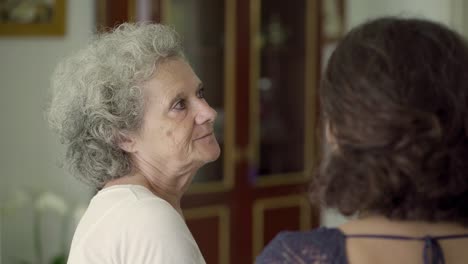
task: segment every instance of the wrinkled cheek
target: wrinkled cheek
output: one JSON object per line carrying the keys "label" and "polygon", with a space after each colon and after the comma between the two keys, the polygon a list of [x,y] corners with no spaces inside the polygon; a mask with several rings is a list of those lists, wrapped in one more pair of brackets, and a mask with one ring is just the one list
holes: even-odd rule
{"label": "wrinkled cheek", "polygon": [[167,153],[171,153],[172,157],[181,160],[187,159],[188,156],[191,151],[191,141],[186,139],[187,138],[177,138],[173,135],[170,137],[168,137],[167,146],[166,145],[167,149],[166,148]]}

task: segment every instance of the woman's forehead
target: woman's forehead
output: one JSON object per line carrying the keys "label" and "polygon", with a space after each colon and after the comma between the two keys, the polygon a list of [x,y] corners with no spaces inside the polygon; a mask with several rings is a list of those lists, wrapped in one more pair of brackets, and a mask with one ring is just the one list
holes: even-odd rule
{"label": "woman's forehead", "polygon": [[171,60],[159,65],[154,75],[145,85],[145,89],[148,97],[175,97],[180,94],[190,93],[201,88],[202,84],[200,80],[189,65],[182,60]]}

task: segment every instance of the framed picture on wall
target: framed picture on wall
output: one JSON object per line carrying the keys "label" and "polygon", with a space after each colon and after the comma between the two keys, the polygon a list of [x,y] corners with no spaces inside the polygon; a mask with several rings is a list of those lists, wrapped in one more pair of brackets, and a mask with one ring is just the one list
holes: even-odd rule
{"label": "framed picture on wall", "polygon": [[65,0],[38,0],[34,1],[28,0],[0,0],[0,36],[60,36],[65,34]]}

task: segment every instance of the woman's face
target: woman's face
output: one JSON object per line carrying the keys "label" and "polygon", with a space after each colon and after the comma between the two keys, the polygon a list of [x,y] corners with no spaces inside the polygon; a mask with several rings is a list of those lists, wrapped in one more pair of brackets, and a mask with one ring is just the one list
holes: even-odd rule
{"label": "woman's face", "polygon": [[152,79],[144,85],[145,111],[142,128],[135,137],[133,149],[133,153],[138,160],[166,175],[188,172],[198,168],[208,162],[216,160],[220,154],[220,149],[213,132],[213,124],[217,114],[204,99],[204,89],[202,83],[187,63],[179,59],[170,59],[159,65]]}

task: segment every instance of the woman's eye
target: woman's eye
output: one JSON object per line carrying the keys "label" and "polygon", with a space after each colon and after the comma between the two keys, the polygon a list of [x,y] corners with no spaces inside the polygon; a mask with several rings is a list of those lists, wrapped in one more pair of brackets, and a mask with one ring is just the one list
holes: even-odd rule
{"label": "woman's eye", "polygon": [[205,98],[204,93],[204,89],[203,88],[199,90],[198,89],[197,96],[199,98]]}
{"label": "woman's eye", "polygon": [[173,109],[178,110],[184,110],[186,107],[185,100],[180,100],[174,105]]}

